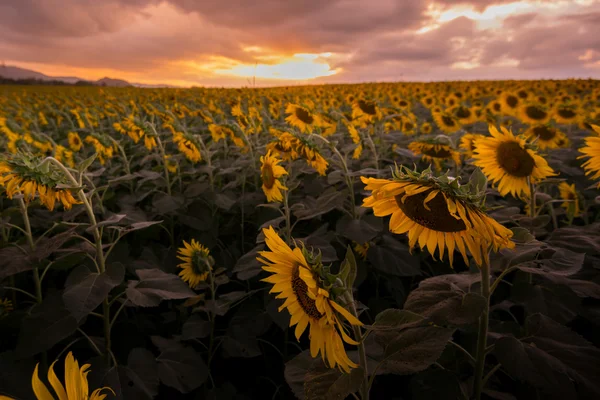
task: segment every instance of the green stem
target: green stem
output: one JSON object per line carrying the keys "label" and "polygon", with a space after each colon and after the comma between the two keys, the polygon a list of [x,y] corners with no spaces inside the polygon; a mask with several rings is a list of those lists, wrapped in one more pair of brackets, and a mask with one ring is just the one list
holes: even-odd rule
{"label": "green stem", "polygon": [[[35,245],[32,234],[30,222],[28,215],[27,206],[23,199],[24,198],[19,198],[19,204],[24,223],[26,236],[30,249],[33,252],[35,249]],[[33,270],[33,278],[34,282],[35,290],[36,301],[41,305],[43,299],[42,294],[41,282],[38,267],[37,269],[37,265]]]}
{"label": "green stem", "polygon": [[[56,166],[62,170],[65,175],[71,182],[74,186],[81,187],[78,192],[78,196],[80,200],[84,205],[93,229],[93,234],[96,247],[96,258],[100,273],[104,273],[106,269],[102,241],[102,236],[98,228],[96,219],[92,205],[86,196],[80,182],[77,181],[65,166],[53,157],[49,157],[43,160],[53,162]],[[107,361],[109,368],[111,360],[110,355],[111,351],[110,330],[110,308],[106,297],[103,302],[104,328]]]}
{"label": "green stem", "polygon": [[289,190],[285,190],[287,191],[284,191],[284,208],[286,227],[285,236],[286,234],[286,242],[289,246],[291,244],[292,232],[291,220],[289,204]]}
{"label": "green stem", "polygon": [[[536,197],[535,188],[530,178],[531,177],[527,177],[527,182],[529,187],[530,195],[530,200],[529,198],[530,204],[530,208],[529,212],[531,219],[535,218],[535,213]],[[532,223],[532,234],[533,232],[533,221]]]}
{"label": "green stem", "polygon": [[[369,400],[370,384],[368,371],[366,351],[365,349],[364,340],[362,336],[360,327],[353,325],[354,339],[359,343],[358,348],[360,365],[363,369],[363,382],[360,389],[361,395],[361,400]],[[354,299],[351,293],[352,288],[348,288],[344,295],[344,298],[347,304],[350,305],[350,311],[354,317],[358,319],[358,315]]]}
{"label": "green stem", "polygon": [[489,317],[490,287],[490,272],[489,265],[487,261],[487,257],[484,257],[480,270],[481,280],[481,294],[486,300],[485,307],[480,317],[476,359],[475,369],[474,390],[475,400],[480,400],[483,387],[483,375],[485,364],[485,358],[486,352]]}

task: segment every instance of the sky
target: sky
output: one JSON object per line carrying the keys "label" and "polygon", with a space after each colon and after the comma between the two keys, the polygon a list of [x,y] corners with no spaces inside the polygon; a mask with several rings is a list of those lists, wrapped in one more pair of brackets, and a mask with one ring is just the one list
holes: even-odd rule
{"label": "sky", "polygon": [[87,79],[98,79],[106,76],[140,83],[185,86],[262,86],[334,83],[493,79],[600,78],[600,0],[437,0],[433,1],[395,0],[113,0],[0,0],[0,61],[54,76],[76,76]]}

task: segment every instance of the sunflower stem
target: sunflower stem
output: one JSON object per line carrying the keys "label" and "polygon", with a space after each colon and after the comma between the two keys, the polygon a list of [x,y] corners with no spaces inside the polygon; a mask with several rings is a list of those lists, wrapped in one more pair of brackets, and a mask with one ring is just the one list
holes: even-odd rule
{"label": "sunflower stem", "polygon": [[[27,206],[23,199],[24,198],[19,198],[19,204],[25,228],[25,235],[31,251],[35,251],[35,245],[32,234],[30,222],[28,214]],[[41,304],[43,299],[42,294],[42,290],[40,276],[39,271],[36,266],[33,270],[33,276],[35,291],[35,297],[38,304]]]}
{"label": "sunflower stem", "polygon": [[[530,177],[527,177],[527,181],[529,188],[530,193],[529,206],[530,207],[529,212],[531,219],[535,218],[535,212],[536,198],[535,187],[532,182]],[[533,234],[533,221],[532,223],[531,230]]]}
{"label": "sunflower stem", "polygon": [[[82,183],[77,181],[65,166],[59,161],[52,157],[47,157],[43,162],[49,161],[54,163],[57,167],[61,169],[67,178],[76,186],[80,186],[81,187],[78,192],[78,196],[86,209],[93,231],[94,240],[96,247],[96,258],[100,274],[106,271],[104,252],[102,242],[102,236],[99,229],[98,230],[97,222],[92,205],[86,196],[83,189]],[[110,322],[110,308],[107,297],[102,302],[103,314],[103,320],[105,341],[107,364],[110,369],[111,357],[111,346],[110,333],[111,329]]]}
{"label": "sunflower stem", "polygon": [[483,375],[485,364],[485,362],[489,316],[490,290],[490,270],[487,257],[484,257],[480,268],[481,284],[481,295],[487,300],[483,311],[480,317],[475,368],[474,391],[474,396],[475,400],[480,400],[484,382],[483,379]]}
{"label": "sunflower stem", "polygon": [[[369,400],[370,383],[369,378],[365,346],[360,327],[353,325],[354,338],[358,343],[359,359],[359,363],[363,370],[363,382],[360,391],[362,400]],[[344,298],[346,302],[350,307],[350,311],[354,317],[358,318],[358,314],[352,292],[352,288],[349,288],[344,294]]]}
{"label": "sunflower stem", "polygon": [[285,190],[284,193],[284,210],[285,214],[286,230],[286,242],[289,246],[291,243],[291,235],[292,231],[291,220],[289,204],[289,190]]}

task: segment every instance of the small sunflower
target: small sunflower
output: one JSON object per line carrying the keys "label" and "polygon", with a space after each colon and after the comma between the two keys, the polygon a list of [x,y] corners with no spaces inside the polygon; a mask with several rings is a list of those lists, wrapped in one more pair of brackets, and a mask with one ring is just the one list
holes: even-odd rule
{"label": "small sunflower", "polygon": [[68,135],[68,140],[69,146],[72,151],[77,152],[81,149],[82,145],[82,143],[81,139],[77,133],[75,132],[69,132]]}
{"label": "small sunflower", "polygon": [[452,160],[459,166],[461,162],[460,157],[460,153],[452,148],[449,144],[442,143],[438,143],[434,141],[429,141],[424,140],[420,141],[414,141],[409,144],[408,149],[418,155],[420,154],[423,160],[427,162],[433,162],[438,170],[442,168],[442,163],[447,160]]}
{"label": "small sunflower", "polygon": [[301,132],[308,133],[312,132],[313,128],[321,123],[320,122],[317,115],[315,115],[308,109],[299,105],[291,103],[287,105],[285,112],[289,115],[284,119],[292,126],[298,128]]}
{"label": "small sunflower", "polygon": [[0,317],[3,317],[14,310],[13,304],[11,300],[7,299],[0,299]]}
{"label": "small sunflower", "polygon": [[180,132],[176,132],[173,136],[173,140],[177,145],[180,152],[184,154],[187,159],[193,163],[196,163],[202,160],[202,156],[198,147],[192,139],[186,135]]}
{"label": "small sunflower", "polygon": [[360,258],[364,260],[366,259],[368,251],[370,247],[369,241],[361,244],[362,243],[353,242],[353,249]]}
{"label": "small sunflower", "polygon": [[281,202],[283,199],[282,190],[287,190],[287,187],[281,183],[280,179],[283,175],[287,175],[287,172],[284,167],[277,164],[282,161],[275,156],[271,155],[271,151],[268,151],[266,155],[260,157],[261,165],[262,190],[264,192],[268,202]]}
{"label": "small sunflower", "polygon": [[565,134],[556,128],[548,125],[536,125],[531,127],[524,133],[530,140],[537,139],[536,143],[541,150],[550,149],[554,149],[562,147],[569,147],[570,142]]}
{"label": "small sunflower", "polygon": [[396,169],[393,180],[361,177],[366,189],[371,191],[371,195],[363,200],[363,207],[373,208],[374,215],[380,217],[391,215],[389,226],[390,231],[397,234],[408,233],[410,250],[418,243],[421,249],[427,248],[433,258],[437,249],[442,260],[447,248],[449,261],[452,267],[455,248],[460,252],[464,260],[468,265],[467,248],[477,263],[481,265],[489,247],[496,251],[502,248],[511,248],[515,245],[510,239],[513,233],[485,214],[480,207],[481,197],[470,195],[465,191],[466,187],[461,187],[457,179],[446,176],[434,177],[429,169],[419,174],[405,168],[406,172]]}
{"label": "small sunflower", "polygon": [[[88,380],[87,376],[89,372],[90,364],[86,364],[80,367],[72,352],[69,352],[65,360],[64,379],[65,385],[62,384],[55,373],[53,368],[57,361],[53,362],[48,371],[48,379],[55,393],[59,400],[78,400],[82,399],[95,400],[104,400],[108,394],[102,394],[102,391],[106,390],[111,392],[115,395],[114,391],[110,387],[106,387],[95,389],[90,395],[88,387]],[[39,367],[39,362],[35,368],[32,378],[32,384],[33,390],[38,400],[54,400],[55,398],[45,384],[40,380],[38,371]]]}
{"label": "small sunflower", "polygon": [[352,115],[353,119],[357,119],[365,123],[369,123],[380,120],[382,117],[382,111],[374,100],[360,99],[355,101],[352,105]]}
{"label": "small sunflower", "polygon": [[558,187],[560,194],[560,199],[565,200],[561,205],[566,211],[568,215],[575,217],[581,215],[580,200],[580,196],[576,189],[575,184],[569,184],[565,182],[561,182]]}
{"label": "small sunflower", "polygon": [[432,125],[428,122],[424,122],[420,127],[420,133],[426,135],[430,134],[431,133],[433,129]]}
{"label": "small sunflower", "polygon": [[516,94],[508,92],[503,92],[498,101],[501,106],[501,112],[508,115],[516,115],[523,101],[523,100],[519,98]]}
{"label": "small sunflower", "polygon": [[478,117],[474,110],[470,108],[460,105],[458,105],[448,110],[448,112],[452,114],[458,122],[462,125],[468,125],[477,122]]}
{"label": "small sunflower", "polygon": [[543,106],[536,104],[529,103],[521,105],[518,111],[518,116],[522,122],[532,125],[537,124],[544,124],[551,119],[551,115],[549,111]]}
{"label": "small sunflower", "polygon": [[579,119],[579,111],[575,105],[559,104],[554,109],[553,117],[555,121],[559,124],[568,125],[577,123]]}
{"label": "small sunflower", "polygon": [[279,311],[287,308],[291,316],[290,326],[296,325],[295,336],[299,340],[304,331],[309,328],[310,348],[311,356],[315,359],[320,353],[324,362],[331,368],[337,367],[347,373],[358,366],[348,358],[344,346],[344,342],[351,345],[359,345],[347,333],[346,328],[342,323],[343,319],[356,326],[362,326],[361,322],[336,301],[333,285],[324,274],[326,268],[319,262],[318,257],[314,257],[304,249],[296,247],[292,250],[277,234],[272,227],[263,229],[265,241],[270,251],[261,251],[257,260],[263,264],[262,269],[273,274],[262,280],[273,285],[269,293],[278,293],[276,298],[285,300]]}
{"label": "small sunflower", "polygon": [[450,134],[455,132],[460,129],[460,125],[456,118],[451,114],[442,110],[441,112],[433,112],[432,116],[439,129],[446,133]]}
{"label": "small sunflower", "polygon": [[[579,149],[579,152],[584,155],[577,157],[580,159],[585,158],[589,158],[585,163],[581,164],[585,171],[586,176],[591,175],[591,180],[596,180],[600,178],[600,137],[587,137],[585,140],[585,146]],[[600,134],[600,128],[598,128],[596,133]],[[598,184],[598,188],[600,188],[600,181]]]}
{"label": "small sunflower", "polygon": [[475,149],[475,140],[485,137],[484,135],[479,134],[467,133],[461,137],[459,147],[464,151],[465,159],[469,159],[473,157],[473,153]]}
{"label": "small sunflower", "polygon": [[182,270],[179,275],[183,281],[187,282],[190,287],[194,288],[207,279],[213,268],[214,260],[210,254],[209,249],[192,238],[191,243],[183,242],[184,246],[178,249],[178,254],[177,258],[184,262],[178,265]]}
{"label": "small sunflower", "polygon": [[475,140],[474,165],[480,167],[487,178],[498,185],[498,190],[503,197],[509,193],[516,197],[529,196],[528,177],[533,183],[551,176],[556,175],[545,159],[537,154],[534,150],[527,148],[525,139],[515,136],[503,126],[500,131],[491,124],[489,129],[492,136]]}

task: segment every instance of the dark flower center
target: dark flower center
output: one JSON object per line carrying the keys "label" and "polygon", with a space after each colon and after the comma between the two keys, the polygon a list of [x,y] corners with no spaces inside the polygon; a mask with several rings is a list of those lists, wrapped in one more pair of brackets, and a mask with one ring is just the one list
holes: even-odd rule
{"label": "dark flower center", "polygon": [[534,127],[533,130],[534,135],[538,136],[541,140],[546,141],[553,139],[556,135],[556,130],[552,128],[550,128],[546,126],[537,126],[539,127]]}
{"label": "dark flower center", "polygon": [[430,209],[428,211],[422,203],[432,190],[429,190],[422,193],[407,197],[403,203],[401,200],[404,195],[397,195],[395,198],[397,204],[404,214],[413,221],[429,229],[440,232],[458,232],[466,230],[466,225],[461,219],[457,219],[452,216],[448,210],[447,204],[443,195],[439,193],[430,201],[427,204]]}
{"label": "dark flower center", "polygon": [[472,114],[470,110],[464,107],[459,107],[456,112],[455,114],[458,118],[462,119],[466,119],[470,117],[471,117]]}
{"label": "dark flower center", "polygon": [[312,124],[314,120],[312,116],[308,111],[303,108],[299,107],[298,106],[295,110],[295,114],[297,118],[301,121],[306,124]]}
{"label": "dark flower center", "polygon": [[526,107],[525,112],[528,117],[534,120],[542,120],[546,118],[547,118],[547,113],[543,110],[536,106],[532,105]]}
{"label": "dark flower center", "polygon": [[445,115],[441,117],[443,124],[449,127],[454,127],[455,125],[455,121],[450,117]]}
{"label": "dark flower center", "polygon": [[518,104],[519,100],[516,96],[510,95],[506,97],[506,104],[510,107],[515,109]]}
{"label": "dark flower center", "polygon": [[493,106],[493,110],[497,112],[501,111],[501,105],[498,103],[494,103]]}
{"label": "dark flower center", "polygon": [[376,107],[374,102],[372,101],[359,100],[358,103],[360,110],[366,114],[373,116],[376,115]]}
{"label": "dark flower center", "polygon": [[421,150],[422,154],[432,157],[437,158],[441,158],[445,159],[450,157],[451,153],[450,149],[442,147],[440,148],[431,147],[431,148]]}
{"label": "dark flower center", "polygon": [[560,117],[567,119],[570,119],[575,117],[576,115],[577,114],[573,111],[569,109],[559,109],[557,113],[558,113]]}
{"label": "dark flower center", "polygon": [[299,304],[305,313],[310,317],[319,320],[324,316],[317,309],[315,300],[311,299],[308,295],[308,285],[301,279],[299,271],[300,266],[295,266],[292,275],[292,289],[296,297]]}
{"label": "dark flower center", "polygon": [[264,184],[266,188],[271,189],[275,183],[275,179],[272,168],[270,164],[268,164],[263,167],[261,178],[262,177],[263,184]]}
{"label": "dark flower center", "polygon": [[528,93],[526,91],[522,90],[520,90],[517,94],[520,98],[525,99],[527,99],[528,95]]}
{"label": "dark flower center", "polygon": [[506,142],[500,144],[497,149],[496,159],[501,168],[510,175],[517,177],[525,177],[530,176],[535,166],[535,162],[532,156],[516,142],[512,141]]}

